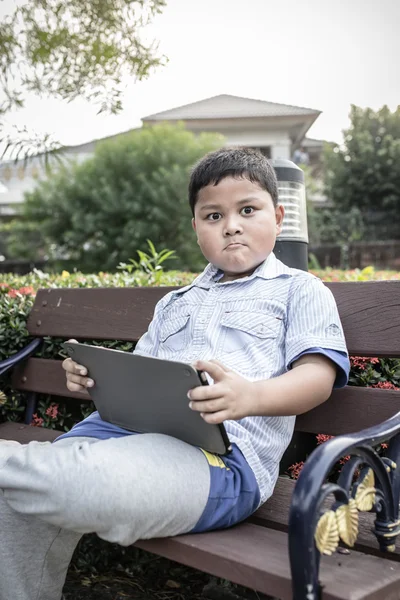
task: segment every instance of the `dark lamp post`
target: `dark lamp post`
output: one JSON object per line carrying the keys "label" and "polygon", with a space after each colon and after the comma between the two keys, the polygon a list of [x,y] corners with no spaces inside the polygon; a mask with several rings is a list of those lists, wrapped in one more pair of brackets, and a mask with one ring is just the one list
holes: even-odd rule
{"label": "dark lamp post", "polygon": [[307,218],[305,184],[303,171],[291,161],[283,159],[274,159],[270,161],[276,173],[278,181],[278,189],[279,203],[283,205],[285,213],[282,232],[277,239],[274,252],[278,259],[288,266],[306,271],[308,270],[308,241]]}

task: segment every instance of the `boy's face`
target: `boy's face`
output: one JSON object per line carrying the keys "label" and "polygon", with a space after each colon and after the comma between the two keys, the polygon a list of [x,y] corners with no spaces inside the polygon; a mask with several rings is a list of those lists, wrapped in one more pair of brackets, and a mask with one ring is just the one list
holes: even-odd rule
{"label": "boy's face", "polygon": [[205,258],[225,273],[222,281],[234,280],[250,275],[269,255],[274,247],[277,235],[281,232],[284,210],[280,204],[275,208],[270,194],[258,185],[244,178],[238,179],[227,177],[220,181],[218,185],[208,185],[199,191],[195,209],[195,214],[192,224],[198,239],[198,243]]}

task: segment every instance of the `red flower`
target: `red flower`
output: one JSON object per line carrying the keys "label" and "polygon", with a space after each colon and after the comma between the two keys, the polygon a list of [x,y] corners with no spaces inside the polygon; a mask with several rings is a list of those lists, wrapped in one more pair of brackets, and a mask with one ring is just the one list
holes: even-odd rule
{"label": "red flower", "polygon": [[386,389],[399,390],[400,388],[396,387],[393,383],[386,381],[382,382],[379,382],[368,387]]}
{"label": "red flower", "polygon": [[16,298],[18,295],[18,291],[14,289],[10,289],[7,294],[9,297]]}
{"label": "red flower", "polygon": [[10,287],[9,284],[1,282],[0,284],[0,288],[8,288]]}
{"label": "red flower", "polygon": [[388,443],[381,443],[381,448],[383,449],[387,449],[388,447]]}
{"label": "red flower", "polygon": [[33,416],[31,424],[33,426],[42,427],[43,425],[43,418],[40,417],[35,413]]}
{"label": "red flower", "polygon": [[46,415],[53,419],[55,419],[56,418],[58,413],[58,408],[59,406],[60,405],[52,403],[46,410]]}
{"label": "red flower", "polygon": [[349,455],[346,456],[340,459],[340,464],[344,465],[349,459],[350,461],[351,456]]}
{"label": "red flower", "polygon": [[33,287],[31,286],[27,286],[19,288],[18,292],[23,295],[35,295],[36,293]]}
{"label": "red flower", "polygon": [[335,437],[331,435],[321,434],[316,435],[317,443],[319,445],[326,442],[327,441],[334,438]]}
{"label": "red flower", "polygon": [[288,469],[293,479],[298,479],[299,476],[302,469],[304,465],[304,461],[301,461],[290,466]]}
{"label": "red flower", "polygon": [[361,370],[365,370],[366,366],[369,364],[373,365],[374,364],[379,364],[379,358],[373,357],[365,357],[353,356],[355,357],[350,357],[351,367],[354,368],[358,368]]}

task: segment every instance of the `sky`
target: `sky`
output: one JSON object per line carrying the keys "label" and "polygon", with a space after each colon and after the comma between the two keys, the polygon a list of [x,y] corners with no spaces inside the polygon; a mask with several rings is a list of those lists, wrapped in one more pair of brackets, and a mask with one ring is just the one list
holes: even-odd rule
{"label": "sky", "polygon": [[[220,94],[228,94],[312,108],[323,112],[306,135],[310,137],[341,142],[342,130],[348,126],[348,115],[351,104],[378,109],[386,103],[393,111],[400,102],[400,34],[400,0],[168,0],[162,15],[157,16],[145,34],[158,40],[160,51],[169,58],[168,65],[155,71],[145,82],[127,81],[123,101],[123,111],[117,116],[96,114],[96,107],[80,99],[71,103],[27,96],[24,109],[9,115],[9,123],[24,125],[38,132],[47,132],[64,145],[75,145],[141,126],[141,117]],[[13,0],[1,0],[0,17],[11,10],[14,4]]]}

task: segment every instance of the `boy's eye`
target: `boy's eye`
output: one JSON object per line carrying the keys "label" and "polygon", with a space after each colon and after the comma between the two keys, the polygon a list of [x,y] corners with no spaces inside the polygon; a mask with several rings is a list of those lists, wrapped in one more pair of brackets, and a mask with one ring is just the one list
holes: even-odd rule
{"label": "boy's eye", "polygon": [[250,206],[245,206],[241,211],[242,214],[249,215],[253,213],[254,212],[254,208]]}
{"label": "boy's eye", "polygon": [[209,213],[211,214],[207,215],[207,220],[216,221],[218,221],[221,215],[220,214],[220,213],[215,212],[213,213]]}

